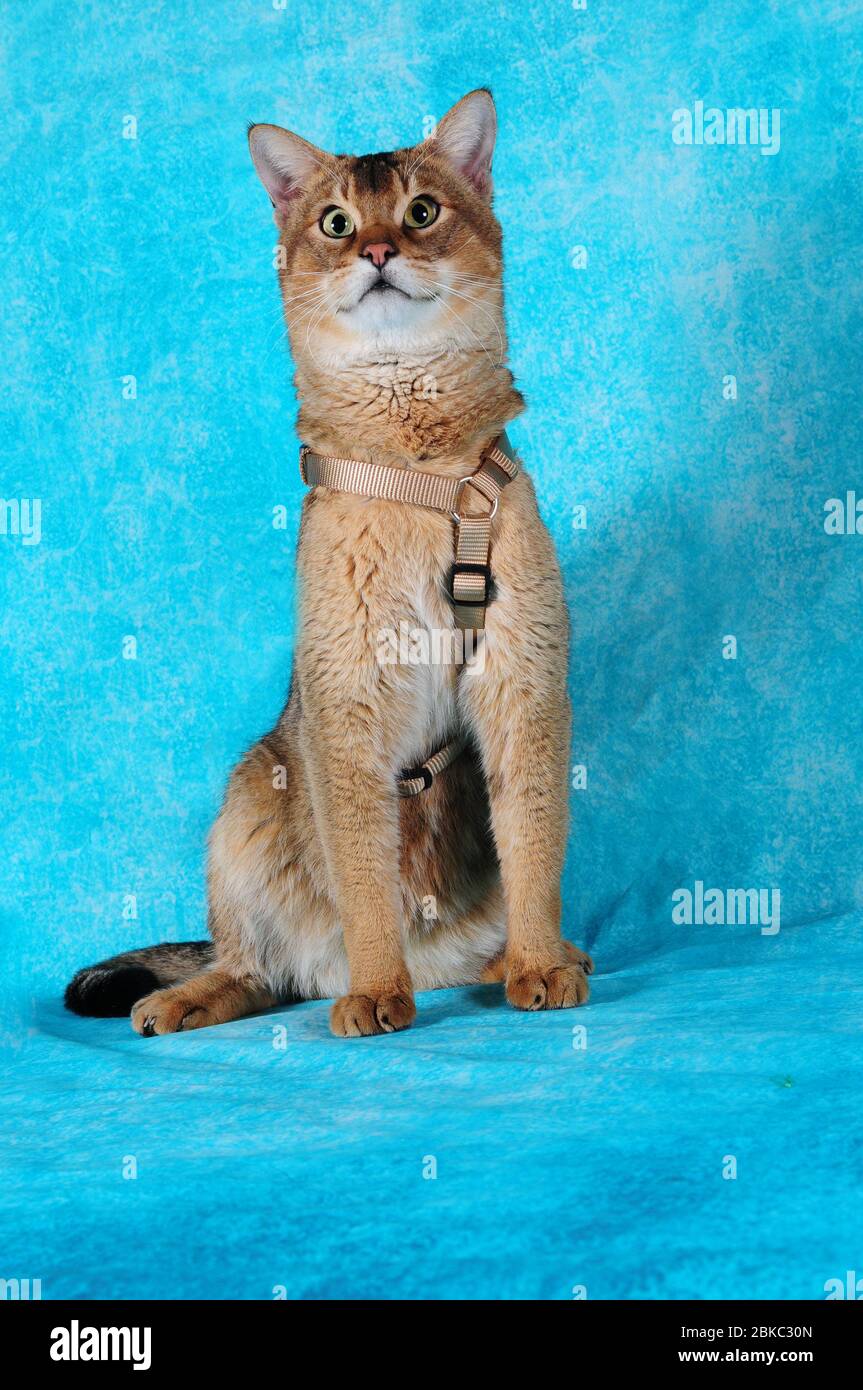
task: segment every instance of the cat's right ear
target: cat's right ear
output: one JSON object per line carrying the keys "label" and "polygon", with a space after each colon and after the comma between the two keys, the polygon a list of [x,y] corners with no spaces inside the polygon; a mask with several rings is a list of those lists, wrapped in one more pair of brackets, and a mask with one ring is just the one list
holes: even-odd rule
{"label": "cat's right ear", "polygon": [[272,124],[251,124],[248,135],[251,157],[273,205],[277,221],[288,212],[307,181],[316,170],[329,167],[330,158],[326,153],[291,132]]}

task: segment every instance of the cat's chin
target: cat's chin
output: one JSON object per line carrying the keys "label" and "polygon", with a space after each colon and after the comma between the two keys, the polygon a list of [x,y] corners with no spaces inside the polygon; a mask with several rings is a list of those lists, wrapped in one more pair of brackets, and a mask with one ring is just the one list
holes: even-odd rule
{"label": "cat's chin", "polygon": [[293,345],[295,357],[307,358],[320,369],[339,370],[394,359],[417,366],[434,358],[480,352],[493,364],[500,351],[502,340],[501,330],[488,311],[477,323],[470,323],[463,314],[448,311],[441,296],[410,295],[393,290],[368,293],[348,309],[343,309],[316,323],[313,334],[299,334]]}
{"label": "cat's chin", "polygon": [[338,311],[337,318],[341,326],[363,338],[394,334],[415,333],[418,327],[428,323],[435,317],[437,308],[435,301],[431,299],[411,296],[395,288],[368,291],[351,309]]}

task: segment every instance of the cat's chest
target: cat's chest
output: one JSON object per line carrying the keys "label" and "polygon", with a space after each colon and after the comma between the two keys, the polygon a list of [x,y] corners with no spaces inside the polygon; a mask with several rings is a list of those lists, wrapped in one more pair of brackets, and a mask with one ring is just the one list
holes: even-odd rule
{"label": "cat's chest", "polygon": [[454,558],[454,526],[448,517],[403,504],[326,494],[321,489],[304,511],[298,560],[302,609],[312,622],[320,617],[323,604],[331,605],[335,623],[351,614],[353,623],[371,628],[386,624],[404,634],[405,629],[452,629],[455,623],[445,587]]}

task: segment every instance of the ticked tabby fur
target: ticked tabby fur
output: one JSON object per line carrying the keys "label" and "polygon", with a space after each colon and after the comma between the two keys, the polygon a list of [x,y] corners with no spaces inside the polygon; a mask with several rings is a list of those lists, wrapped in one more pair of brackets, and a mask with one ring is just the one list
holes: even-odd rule
{"label": "ticked tabby fur", "polygon": [[[299,621],[292,692],[278,723],[235,768],[211,837],[208,873],[210,943],[169,944],[128,952],[79,973],[66,991],[68,1006],[89,1014],[130,1013],[135,1030],[148,1036],[220,1023],[288,1000],[332,997],[331,1028],[339,1037],[375,1034],[407,1027],[415,1015],[414,990],[500,979],[510,1003],[523,1010],[569,1007],[587,999],[590,959],[561,938],[560,882],[567,824],[569,710],[565,686],[568,634],[561,579],[551,539],[539,517],[531,481],[524,471],[504,491],[492,531],[493,598],[487,609],[484,660],[471,670],[451,664],[382,664],[380,632],[454,627],[446,585],[453,559],[453,524],[446,515],[316,488],[305,499],[298,553]],[[314,451],[461,477],[478,467],[482,450],[524,409],[505,360],[500,227],[491,208],[491,162],[497,121],[491,95],[479,89],[461,100],[419,146],[359,158],[330,155],[277,126],[256,124],[249,131],[252,158],[274,206],[281,250],[279,277],[299,399],[298,434]],[[421,795],[406,801],[395,794],[399,770],[418,765],[461,730],[471,737],[468,750]]]}

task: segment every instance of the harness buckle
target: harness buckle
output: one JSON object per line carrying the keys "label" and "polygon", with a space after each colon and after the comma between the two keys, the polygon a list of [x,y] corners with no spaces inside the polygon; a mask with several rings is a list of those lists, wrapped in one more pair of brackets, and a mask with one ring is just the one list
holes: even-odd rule
{"label": "harness buckle", "polygon": [[[464,607],[486,606],[489,601],[489,592],[492,579],[491,567],[487,564],[455,561],[450,572],[449,589],[449,597],[452,603]],[[458,598],[455,593],[455,580],[462,575],[481,575],[484,580],[484,591],[482,597]]]}
{"label": "harness buckle", "polygon": [[306,459],[311,450],[309,446],[302,444],[299,451],[299,468],[301,479],[304,484],[308,485],[308,480],[306,470]]}
{"label": "harness buckle", "polygon": [[[458,525],[463,519],[458,510],[463,490],[465,486],[474,482],[474,473],[458,480],[455,499],[455,509],[450,512],[451,518]],[[491,509],[488,513],[478,514],[486,517],[490,520],[494,518],[498,510],[499,498],[495,497],[492,504]],[[477,487],[477,490],[484,499],[489,500]]]}

